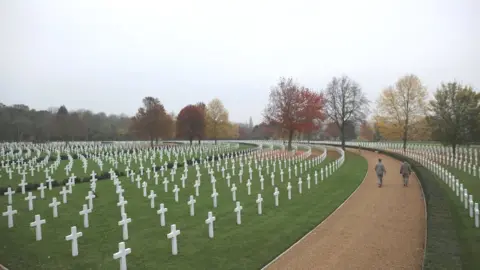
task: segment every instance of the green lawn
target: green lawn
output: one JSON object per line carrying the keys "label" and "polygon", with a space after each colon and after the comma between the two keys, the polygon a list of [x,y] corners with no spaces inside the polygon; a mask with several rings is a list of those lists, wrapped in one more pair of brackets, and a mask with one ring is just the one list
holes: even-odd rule
{"label": "green lawn", "polygon": [[[445,192],[448,194],[453,206],[452,212],[455,212],[455,222],[457,234],[461,244],[462,253],[461,256],[463,265],[463,269],[479,269],[480,265],[480,257],[478,254],[480,250],[480,229],[474,227],[474,219],[469,216],[469,212],[464,207],[464,203],[460,201],[456,195],[447,184],[443,183],[443,187],[448,190]],[[473,195],[474,201],[479,202],[480,194],[480,180],[478,176],[474,177],[466,172],[448,166],[446,167],[457,179],[458,177],[468,190],[468,193]],[[442,181],[439,178],[438,181]]]}
{"label": "green lawn", "polygon": [[[193,182],[195,171],[193,167],[189,167],[186,189],[179,192],[179,203],[174,202],[171,183],[167,194],[161,182],[157,187],[150,180],[148,190],[153,189],[158,196],[155,202],[155,209],[150,209],[150,200],[143,197],[142,190],[125,178],[121,179],[125,198],[128,202],[126,212],[132,221],[129,225],[129,237],[125,246],[132,249],[132,253],[126,258],[129,269],[256,269],[267,263],[324,219],[353,192],[365,175],[368,163],[361,157],[348,152],[344,166],[331,177],[315,186],[313,174],[309,191],[304,178],[303,195],[298,194],[297,179],[292,180],[292,201],[287,200],[286,184],[289,173],[284,174],[284,183],[280,183],[279,171],[277,166],[276,181],[280,191],[280,204],[278,208],[274,206],[273,189],[270,178],[265,175],[265,189],[261,192],[264,199],[262,216],[258,216],[255,200],[260,189],[257,171],[253,172],[252,193],[249,197],[245,184],[248,174],[245,169],[243,185],[238,183],[238,176],[232,179],[238,186],[237,199],[243,204],[242,225],[236,225],[236,215],[233,211],[235,204],[230,191],[220,173],[216,173],[218,198],[218,208],[212,209],[211,186],[202,165],[202,183],[200,189],[200,196],[196,198],[195,216],[191,218],[187,204],[188,197],[194,194]],[[83,217],[78,214],[85,202],[89,184],[76,184],[67,204],[59,206],[59,217],[54,219],[48,204],[55,195],[61,201],[58,187],[46,192],[46,199],[42,200],[36,191],[35,211],[29,212],[23,196],[14,195],[13,208],[20,212],[14,217],[15,227],[8,230],[6,217],[1,217],[0,228],[0,262],[11,269],[119,269],[119,261],[112,258],[113,254],[118,251],[118,243],[122,241],[122,228],[116,225],[120,219],[120,210],[116,205],[118,198],[112,181],[97,181],[97,197],[94,201],[94,209],[90,217],[90,228],[83,228]],[[84,234],[79,240],[79,257],[71,257],[71,243],[64,237],[70,233],[70,226],[75,226]],[[182,232],[178,239],[179,255],[171,256],[171,243],[166,236],[174,222]],[[35,241],[35,229],[28,227],[35,214],[39,214],[47,221],[43,228],[43,241]],[[205,222],[209,210],[216,216],[214,239],[208,238],[208,228]],[[168,210],[166,217],[167,227],[161,227],[156,213],[159,203],[164,203]],[[6,210],[7,198],[1,195],[2,212]],[[176,173],[176,181],[180,188],[180,173]],[[320,167],[331,160],[327,159]]]}
{"label": "green lawn", "polygon": [[[75,166],[72,167],[72,171],[67,175],[64,169],[69,162],[68,160],[61,160],[58,169],[52,174],[48,175],[53,179],[60,182],[68,178],[73,173],[78,177],[83,178],[89,176],[93,170],[98,174],[100,174],[100,168],[97,163],[92,160],[89,160],[86,173],[85,173],[80,159],[74,160]],[[22,178],[22,176],[18,174],[18,170],[13,170],[11,181],[5,169],[0,169],[0,187],[6,187],[10,186],[13,188],[17,188]],[[40,183],[46,181],[45,172],[45,168],[39,171],[35,168],[34,176],[32,178],[30,170],[26,170],[25,178],[27,183]],[[228,153],[234,151],[238,151],[250,149],[256,145],[250,144],[240,144],[236,150],[231,147],[220,149],[215,153]],[[158,153],[155,160],[155,165],[160,166],[167,162],[172,162],[177,158],[173,155],[171,155],[171,160],[168,160],[167,155],[164,154],[162,159]],[[118,170],[124,171],[126,167],[125,164],[118,162]],[[192,153],[187,153],[186,158],[188,159],[200,157]],[[111,166],[104,161],[105,165],[102,172],[108,172]],[[179,163],[183,163],[183,155],[178,160]],[[47,166],[49,167],[55,162],[50,161]],[[207,150],[206,155],[210,155],[213,153]],[[42,157],[46,156],[46,154],[42,153]],[[55,154],[50,156],[56,158]],[[150,160],[148,160],[148,164],[150,164]],[[147,165],[147,162],[143,163]],[[145,169],[146,171],[146,167],[144,164]],[[216,147],[212,145],[211,147]]]}

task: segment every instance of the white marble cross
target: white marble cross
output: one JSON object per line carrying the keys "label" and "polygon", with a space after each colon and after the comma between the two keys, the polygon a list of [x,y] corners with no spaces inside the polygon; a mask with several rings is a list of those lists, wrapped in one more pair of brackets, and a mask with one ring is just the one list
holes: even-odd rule
{"label": "white marble cross", "polygon": [[190,207],[190,216],[194,216],[194,206],[196,202],[196,200],[195,200],[193,195],[190,195],[190,198],[188,202],[187,203]]}
{"label": "white marble cross", "polygon": [[262,205],[263,199],[260,193],[259,195],[258,193],[256,202],[257,204],[257,211],[260,216],[262,213]]}
{"label": "white marble cross", "polygon": [[157,210],[157,214],[161,215],[160,216],[160,224],[161,226],[165,226],[165,214],[168,210],[168,208],[165,208],[163,203],[160,203],[160,208],[161,209]]}
{"label": "white marble cross", "polygon": [[177,230],[176,226],[177,225],[173,224],[171,226],[171,232],[167,234],[167,238],[170,239],[171,239],[172,251],[172,255],[177,255],[178,253],[177,240],[177,236],[180,235],[180,230]]}
{"label": "white marble cross", "polygon": [[121,212],[121,216],[124,212],[125,214],[125,205],[128,204],[128,201],[124,200],[124,197],[122,196],[120,196],[119,201],[117,204],[118,207],[119,205]]}
{"label": "white marble cross", "polygon": [[7,211],[2,213],[2,216],[7,216],[8,218],[8,228],[12,228],[14,226],[13,215],[17,214],[19,212],[16,210],[12,210],[12,206],[10,205],[7,206]]}
{"label": "white marble cross", "polygon": [[87,228],[89,227],[89,220],[88,216],[92,211],[92,210],[88,208],[87,204],[83,204],[83,210],[79,212],[79,214],[84,216],[84,227]]}
{"label": "white marble cross", "polygon": [[25,194],[26,190],[25,192],[25,186],[28,184],[22,179],[20,184],[19,185],[21,188],[21,193],[24,194]]}
{"label": "white marble cross", "polygon": [[58,209],[57,209],[58,207],[61,203],[57,201],[57,199],[58,198],[54,197],[53,196],[52,201],[48,206],[53,209],[53,216],[54,218],[58,217]]}
{"label": "white marble cross", "polygon": [[7,197],[8,201],[8,205],[9,203],[11,206],[12,202],[12,195],[16,194],[15,193],[14,189],[13,191],[10,187],[8,187],[6,193],[5,191],[4,195],[9,197]]}
{"label": "white marble cross", "polygon": [[213,199],[213,207],[216,208],[217,206],[217,198],[219,194],[218,193],[215,188],[214,188],[212,192],[211,196]]}
{"label": "white marble cross", "polygon": [[40,183],[39,187],[36,189],[40,191],[40,198],[43,199],[44,199],[45,195],[45,192],[44,191],[46,188],[43,183]]}
{"label": "white marble cross", "polygon": [[155,190],[151,190],[149,196],[148,194],[148,199],[150,199],[150,204],[152,209],[155,208],[155,199],[157,196],[154,191]]}
{"label": "white marble cross", "polygon": [[165,176],[163,183],[164,185],[164,191],[167,192],[168,192],[168,184],[169,182]]}
{"label": "white marble cross", "polygon": [[36,241],[38,241],[42,240],[42,234],[41,225],[45,224],[46,222],[43,218],[43,221],[40,216],[41,215],[35,215],[35,221],[30,223],[30,227],[35,227],[36,233]]}
{"label": "white marble cross", "polygon": [[240,203],[238,200],[236,203],[236,207],[234,208],[234,212],[236,212],[237,216],[237,224],[240,225],[241,223],[241,212],[243,208],[240,204]]}
{"label": "white marble cross", "polygon": [[71,243],[72,255],[73,257],[78,256],[78,238],[83,236],[82,232],[77,232],[77,228],[76,226],[72,226],[71,229],[71,234],[66,236],[65,239],[67,241],[72,241]]}
{"label": "white marble cross", "polygon": [[214,238],[214,221],[217,219],[213,215],[211,211],[210,212],[209,210],[207,219],[205,221],[206,224],[208,224],[208,233],[210,238]]}
{"label": "white marble cross", "polygon": [[275,187],[275,190],[273,194],[275,198],[275,206],[278,207],[279,205],[279,197],[280,191],[279,193],[278,187]]}
{"label": "white marble cross", "polygon": [[60,190],[59,194],[62,195],[63,203],[66,204],[67,202],[67,194],[69,193],[65,186],[63,186],[61,192]]}
{"label": "white marble cross", "polygon": [[232,198],[235,203],[236,200],[236,194],[237,188],[234,183],[233,185],[232,183],[231,193],[232,191]]}
{"label": "white marble cross", "polygon": [[179,200],[178,194],[180,190],[177,185],[174,185],[173,194],[174,192],[174,198],[177,203]]}
{"label": "white marble cross", "polygon": [[194,189],[195,187],[195,194],[198,198],[199,195],[200,180],[199,182],[199,180],[195,180]]}
{"label": "white marble cross", "polygon": [[288,199],[291,200],[291,191],[292,187],[290,182],[288,182],[287,187]]}
{"label": "white marble cross", "polygon": [[93,194],[93,192],[92,191],[88,191],[88,195],[84,198],[87,200],[88,200],[88,205],[90,210],[93,210],[93,199],[97,197]]}
{"label": "white marble cross", "polygon": [[131,253],[131,249],[129,248],[125,248],[125,242],[120,242],[118,246],[119,246],[119,251],[113,254],[113,259],[120,259],[120,270],[127,270],[127,267],[126,256],[130,254]]}
{"label": "white marble cross", "polygon": [[148,186],[147,182],[144,181],[142,184],[143,192],[143,196],[146,197],[147,197],[147,186]]}
{"label": "white marble cross", "polygon": [[131,218],[127,218],[127,214],[125,213],[123,213],[122,216],[122,218],[118,223],[119,226],[122,226],[122,236],[124,241],[128,240],[128,223],[130,223],[132,221]]}
{"label": "white marble cross", "polygon": [[36,198],[36,196],[34,196],[33,197],[32,192],[28,192],[28,196],[26,197],[25,198],[26,201],[28,201],[28,207],[29,211],[33,211],[33,200],[37,199]]}
{"label": "white marble cross", "polygon": [[301,178],[300,176],[298,183],[298,190],[301,195],[302,193],[302,183],[303,183]]}

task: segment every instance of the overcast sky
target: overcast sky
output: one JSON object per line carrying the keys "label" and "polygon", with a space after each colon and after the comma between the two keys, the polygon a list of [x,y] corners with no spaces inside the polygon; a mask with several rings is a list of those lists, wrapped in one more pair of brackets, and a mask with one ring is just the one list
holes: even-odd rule
{"label": "overcast sky", "polygon": [[139,0],[57,0],[0,0],[0,102],[8,104],[23,103],[39,110],[64,104],[70,109],[86,108],[91,110],[133,115],[144,96],[157,96],[168,110],[178,113],[183,106],[201,101],[207,102],[216,97],[220,98],[230,112],[231,120],[246,122],[251,115],[256,123],[262,120],[262,111],[267,101],[270,87],[275,84],[280,76],[293,77],[306,86],[319,90],[323,88],[333,76],[348,75],[360,84],[371,100],[375,100],[381,89],[395,82],[398,77],[410,73],[417,74],[432,92],[440,82],[454,79],[480,88],[480,5],[478,0],[404,0],[400,1],[378,0],[294,0],[290,1],[250,0],[168,0],[145,1]]}

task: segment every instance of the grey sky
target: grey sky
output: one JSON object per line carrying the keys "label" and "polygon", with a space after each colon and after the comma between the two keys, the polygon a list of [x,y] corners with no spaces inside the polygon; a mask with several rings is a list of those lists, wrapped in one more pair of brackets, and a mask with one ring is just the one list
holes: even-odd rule
{"label": "grey sky", "polygon": [[0,0],[0,103],[23,103],[37,109],[64,104],[70,109],[87,108],[98,112],[134,114],[144,96],[151,95],[159,98],[168,111],[178,112],[184,105],[219,97],[230,112],[231,120],[245,122],[251,115],[257,124],[261,119],[261,113],[268,99],[268,91],[280,76],[292,76],[304,85],[319,90],[325,86],[331,77],[346,74],[359,82],[371,100],[375,100],[380,90],[406,73],[413,73],[419,76],[432,92],[441,81],[456,79],[480,88],[480,5],[478,0],[405,0],[401,1],[375,0],[296,1],[245,0],[241,1],[183,0],[130,1],[114,0],[37,0]]}

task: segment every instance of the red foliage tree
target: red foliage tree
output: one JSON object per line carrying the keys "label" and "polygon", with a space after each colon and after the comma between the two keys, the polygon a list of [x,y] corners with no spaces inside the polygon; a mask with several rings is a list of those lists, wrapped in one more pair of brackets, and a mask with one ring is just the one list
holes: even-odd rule
{"label": "red foliage tree", "polygon": [[177,138],[186,139],[190,141],[190,144],[192,144],[193,139],[198,138],[199,140],[204,136],[205,130],[205,117],[204,112],[200,106],[192,105],[186,105],[179,113],[177,117],[176,126],[176,132]]}
{"label": "red foliage tree", "polygon": [[265,122],[268,124],[277,125],[284,129],[288,132],[288,149],[291,149],[291,144],[294,132],[299,130],[302,125],[304,117],[302,114],[305,104],[300,86],[294,82],[292,78],[280,78],[280,80],[276,86],[272,88],[270,92],[269,103],[266,108],[264,114]]}
{"label": "red foliage tree", "polygon": [[303,103],[302,110],[300,113],[302,120],[300,124],[300,129],[303,133],[307,135],[308,141],[310,141],[311,134],[315,131],[319,130],[321,126],[321,121],[325,120],[325,116],[323,112],[324,102],[323,94],[317,93],[305,87],[301,92],[301,100]]}

